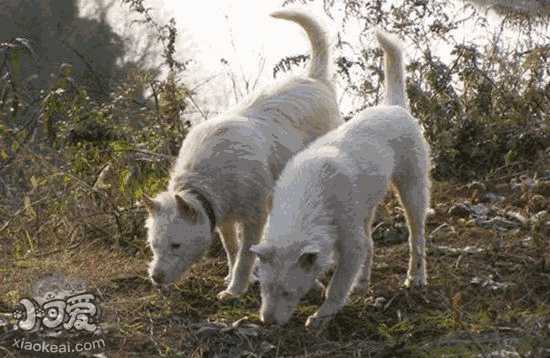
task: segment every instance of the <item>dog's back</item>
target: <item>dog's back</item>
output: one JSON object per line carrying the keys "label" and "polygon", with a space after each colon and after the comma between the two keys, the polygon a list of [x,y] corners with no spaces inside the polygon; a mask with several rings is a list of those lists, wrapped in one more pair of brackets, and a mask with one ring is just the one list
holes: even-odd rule
{"label": "dog's back", "polygon": [[314,18],[300,11],[282,10],[272,14],[273,17],[283,19],[297,23],[304,29],[310,40],[312,51],[312,56],[307,74],[293,77],[270,86],[254,94],[237,106],[221,116],[197,125],[189,133],[182,146],[174,169],[170,187],[179,187],[189,173],[209,173],[215,171],[223,171],[223,178],[216,184],[221,188],[228,182],[237,182],[244,177],[252,175],[257,184],[271,188],[286,163],[294,154],[319,137],[342,124],[334,89],[328,78],[329,69],[329,47],[325,32]]}
{"label": "dog's back", "polygon": [[363,111],[352,120],[314,142],[301,156],[313,155],[321,160],[322,153],[332,153],[328,148],[336,149],[339,153],[339,163],[334,163],[350,175],[360,176],[364,173],[374,176],[391,178],[394,174],[400,176],[405,172],[416,170],[415,165],[419,165],[427,172],[429,164],[428,159],[429,148],[423,136],[421,128],[417,120],[408,113],[408,101],[405,88],[405,79],[402,43],[394,36],[378,30],[376,34],[380,44],[384,51],[385,105],[369,108]]}
{"label": "dog's back", "polygon": [[270,156],[268,160],[272,173],[276,178],[292,155],[305,147],[309,143],[343,123],[339,113],[333,88],[322,81],[305,77],[296,77],[282,83],[262,93],[252,101],[251,105],[244,108],[239,112],[250,120],[249,125],[259,128],[264,134],[264,141],[261,146],[268,149]]}
{"label": "dog's back", "polygon": [[[314,140],[343,123],[339,112],[334,89],[328,79],[328,62],[329,54],[328,43],[324,32],[315,19],[303,13],[289,10],[282,10],[272,16],[295,22],[303,27],[311,41],[312,53],[309,69],[306,75],[296,76],[267,87],[253,95],[234,108],[220,116],[197,125],[190,131],[181,148],[169,186],[170,190],[180,187],[198,185],[205,191],[216,193],[223,210],[241,216],[248,216],[247,210],[256,210],[261,201],[270,191],[287,161],[297,152]],[[235,206],[235,201],[244,204]]]}

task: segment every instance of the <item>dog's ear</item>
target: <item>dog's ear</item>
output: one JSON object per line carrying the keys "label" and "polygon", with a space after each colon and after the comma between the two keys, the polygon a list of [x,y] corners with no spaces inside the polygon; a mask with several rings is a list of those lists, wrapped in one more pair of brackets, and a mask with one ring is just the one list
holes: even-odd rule
{"label": "dog's ear", "polygon": [[195,224],[198,220],[198,214],[197,210],[193,207],[180,196],[181,195],[176,194],[175,196],[176,204],[178,212],[181,216],[190,220]]}
{"label": "dog's ear", "polygon": [[144,194],[141,201],[143,205],[144,205],[148,212],[152,214],[158,210],[159,206],[159,204],[151,198],[145,194]]}
{"label": "dog's ear", "polygon": [[318,246],[314,245],[309,245],[305,247],[304,247],[298,260],[298,265],[306,271],[310,271],[312,269],[316,262],[318,258],[320,250]]}
{"label": "dog's ear", "polygon": [[269,262],[272,260],[273,254],[273,248],[269,246],[263,245],[259,244],[261,245],[255,245],[251,246],[249,250],[253,253],[256,254],[260,261],[265,262]]}

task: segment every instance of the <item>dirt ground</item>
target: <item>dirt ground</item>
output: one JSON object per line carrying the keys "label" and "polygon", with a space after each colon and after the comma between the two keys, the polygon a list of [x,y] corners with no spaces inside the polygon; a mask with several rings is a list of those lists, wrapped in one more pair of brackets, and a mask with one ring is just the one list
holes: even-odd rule
{"label": "dirt ground", "polygon": [[550,219],[546,216],[550,208],[548,190],[550,178],[543,180],[530,173],[490,178],[477,183],[463,184],[434,182],[432,212],[427,223],[429,286],[424,290],[408,290],[401,288],[406,269],[408,254],[403,214],[396,199],[390,195],[380,209],[376,220],[374,265],[370,292],[363,296],[352,295],[347,305],[322,332],[307,332],[303,323],[322,301],[319,293],[312,292],[305,299],[289,324],[280,328],[263,326],[258,317],[260,298],[257,283],[237,302],[219,303],[215,296],[223,287],[226,265],[219,245],[168,293],[162,294],[153,289],[145,273],[150,252],[144,248],[134,252],[110,246],[99,240],[68,245],[55,242],[41,244],[34,255],[14,254],[15,246],[8,238],[4,241],[1,270],[0,311],[4,313],[0,326],[0,356],[13,357],[21,355],[11,342],[22,335],[14,330],[8,314],[27,293],[32,283],[44,273],[57,272],[83,278],[98,298],[102,312],[101,327],[106,346],[103,356],[114,357],[411,357],[550,357]]}

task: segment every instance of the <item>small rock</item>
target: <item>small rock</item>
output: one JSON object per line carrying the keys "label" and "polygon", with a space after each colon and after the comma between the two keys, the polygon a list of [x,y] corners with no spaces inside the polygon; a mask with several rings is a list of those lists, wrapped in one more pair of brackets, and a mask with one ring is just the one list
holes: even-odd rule
{"label": "small rock", "polygon": [[470,213],[470,210],[468,206],[462,203],[459,203],[454,205],[448,210],[448,214],[452,216],[464,218],[468,217]]}
{"label": "small rock", "polygon": [[479,217],[486,216],[490,213],[491,210],[486,206],[483,204],[478,204],[470,207],[470,211],[474,214]]}
{"label": "small rock", "polygon": [[543,210],[546,208],[547,202],[546,198],[539,194],[537,194],[532,196],[530,201],[530,205],[534,210],[539,211]]}
{"label": "small rock", "polygon": [[480,197],[480,201],[484,203],[491,203],[500,202],[505,200],[505,197],[500,195],[494,194],[496,193],[488,192],[490,193],[485,193]]}
{"label": "small rock", "polygon": [[408,233],[405,226],[401,227],[397,225],[395,227],[391,227],[384,230],[380,230],[373,235],[373,240],[379,240],[384,243],[389,245],[402,243],[408,241]]}
{"label": "small rock", "polygon": [[476,223],[480,226],[484,228],[495,229],[503,231],[508,230],[510,230],[518,227],[520,223],[516,223],[505,219],[499,216],[497,216],[490,219],[480,219],[476,220]]}

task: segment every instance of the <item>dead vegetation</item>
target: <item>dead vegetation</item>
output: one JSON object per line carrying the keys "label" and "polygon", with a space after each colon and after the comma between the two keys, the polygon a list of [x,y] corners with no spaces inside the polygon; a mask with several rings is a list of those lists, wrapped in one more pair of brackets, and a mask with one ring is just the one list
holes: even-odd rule
{"label": "dead vegetation", "polygon": [[[256,285],[239,301],[219,303],[214,294],[222,289],[226,266],[219,246],[167,293],[156,292],[147,279],[145,269],[149,254],[140,250],[135,254],[121,250],[113,250],[102,240],[93,240],[56,251],[55,241],[41,243],[37,251],[19,257],[13,254],[16,244],[4,242],[6,265],[2,265],[2,294],[0,298],[0,311],[7,312],[14,307],[33,281],[45,272],[63,271],[91,282],[103,308],[102,327],[107,343],[107,356],[230,357],[363,357],[416,356],[543,357],[550,354],[550,261],[548,235],[550,228],[548,190],[550,172],[530,169],[521,179],[511,172],[511,179],[492,178],[467,185],[437,182],[434,187],[433,212],[428,222],[430,287],[423,291],[409,291],[400,287],[405,273],[408,247],[405,240],[396,239],[403,224],[402,212],[394,197],[389,197],[379,211],[377,220],[375,261],[370,292],[363,296],[352,295],[349,303],[323,333],[307,332],[303,326],[305,319],[322,302],[317,293],[310,293],[288,326],[278,328],[264,327],[258,319],[259,291]],[[9,355],[18,353],[10,348],[10,324],[0,326],[0,347]],[[548,160],[537,163],[548,168]],[[537,195],[543,195],[544,201],[537,201]]]}

